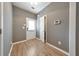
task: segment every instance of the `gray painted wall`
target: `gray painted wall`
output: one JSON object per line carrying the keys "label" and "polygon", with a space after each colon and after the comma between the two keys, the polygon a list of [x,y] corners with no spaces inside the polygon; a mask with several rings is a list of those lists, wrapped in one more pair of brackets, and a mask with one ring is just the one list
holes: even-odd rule
{"label": "gray painted wall", "polygon": [[[0,4],[0,30],[1,28],[1,2]],[[0,35],[0,56],[1,54],[1,33]]]}
{"label": "gray painted wall", "polygon": [[10,50],[12,38],[12,7],[11,3],[7,2],[4,2],[3,7],[3,55],[6,56],[8,55]]}
{"label": "gray painted wall", "polygon": [[77,5],[76,9],[77,7],[76,11],[77,9],[76,14],[77,12],[76,17],[77,17],[76,20],[76,55],[79,56],[79,3],[77,3],[76,7]]}
{"label": "gray painted wall", "polygon": [[[47,15],[47,42],[60,48],[64,50],[65,51],[69,52],[69,3],[65,2],[54,2],[52,3],[47,7],[39,13],[37,14],[39,15],[38,18],[42,17],[40,16]],[[59,25],[54,25],[54,20],[58,20],[57,19],[61,20],[61,24]],[[37,36],[39,39],[39,33],[40,35],[39,31],[40,31],[38,26],[37,30],[38,28],[37,32]],[[58,45],[58,41],[61,41],[62,44],[60,45]],[[37,21],[39,27],[39,19]]]}
{"label": "gray painted wall", "polygon": [[26,17],[30,17],[31,18],[36,19],[36,15],[27,11],[24,10],[17,7],[13,6],[13,42],[22,41],[22,40],[26,40],[26,29],[22,29],[23,24],[27,23],[26,22]]}

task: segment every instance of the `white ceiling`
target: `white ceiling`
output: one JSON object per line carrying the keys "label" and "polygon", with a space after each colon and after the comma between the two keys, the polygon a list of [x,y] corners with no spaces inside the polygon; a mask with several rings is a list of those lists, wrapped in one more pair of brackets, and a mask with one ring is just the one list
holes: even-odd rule
{"label": "white ceiling", "polygon": [[[16,6],[23,9],[36,14],[40,12],[42,10],[51,3],[49,2],[41,2],[35,3],[38,5],[32,4],[35,2],[14,2],[12,3],[15,7]],[[33,8],[34,6],[34,10]]]}

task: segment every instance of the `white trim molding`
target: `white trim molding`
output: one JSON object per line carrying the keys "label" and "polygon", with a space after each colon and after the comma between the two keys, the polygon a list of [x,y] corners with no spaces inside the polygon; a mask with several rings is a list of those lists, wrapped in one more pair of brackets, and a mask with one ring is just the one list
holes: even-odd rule
{"label": "white trim molding", "polygon": [[21,41],[20,41],[12,43],[13,45],[16,44],[21,43],[29,40],[23,40]]}
{"label": "white trim molding", "polygon": [[[21,43],[29,40],[27,39],[28,40],[24,40],[12,43],[12,44],[16,44]],[[38,38],[34,37],[36,38],[32,38],[35,39],[40,39]],[[31,40],[33,39],[28,39]]]}
{"label": "white trim molding", "polygon": [[[8,55],[10,56],[11,54],[12,49],[15,44],[18,44],[29,40],[21,40],[23,41],[19,41],[17,42],[11,43],[11,47]],[[36,39],[38,39],[37,37]],[[31,40],[31,39],[30,38],[30,40]]]}
{"label": "white trim molding", "polygon": [[11,47],[8,55],[10,56],[11,54],[12,49],[15,44],[18,44],[29,40],[21,40],[23,41],[19,41],[17,42],[11,43]]}
{"label": "white trim molding", "polygon": [[12,43],[11,48],[9,52],[9,55],[8,56],[12,55],[11,54],[12,49],[14,44],[13,45]]}
{"label": "white trim molding", "polygon": [[51,43],[46,42],[46,44],[56,49],[65,54],[69,56],[69,53],[55,46],[50,44]]}
{"label": "white trim molding", "polygon": [[3,2],[1,2],[1,31],[2,29],[1,38],[1,56],[3,56],[3,51],[4,53],[3,48]]}
{"label": "white trim molding", "polygon": [[[51,43],[46,42],[46,44],[56,49],[69,56],[69,53],[55,46],[50,44]],[[12,43],[11,48],[9,54],[10,57],[11,53],[11,52],[14,45],[20,43],[27,41],[29,40],[22,40],[24,41],[20,41],[18,42]],[[35,38],[39,40],[41,39],[37,38]]]}
{"label": "white trim molding", "polygon": [[76,56],[76,2],[70,2],[69,5],[69,50],[70,56]]}

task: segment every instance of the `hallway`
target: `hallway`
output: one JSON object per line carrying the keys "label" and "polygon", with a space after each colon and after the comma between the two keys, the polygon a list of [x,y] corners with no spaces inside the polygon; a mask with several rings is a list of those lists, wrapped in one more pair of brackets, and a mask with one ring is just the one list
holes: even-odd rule
{"label": "hallway", "polygon": [[[64,55],[70,56],[74,56],[79,55],[79,19],[78,21],[79,17],[79,11],[77,10],[79,10],[78,6],[79,8],[79,3],[65,2],[37,2],[36,1],[37,5],[33,2],[34,3],[28,2],[4,2],[6,3],[1,3],[2,7],[1,8],[2,12],[1,10],[1,23],[2,21],[1,26],[1,35],[0,39],[1,38],[0,42],[1,46],[0,45],[1,55],[4,56],[66,56]],[[19,43],[14,43],[16,42],[21,42]],[[38,38],[39,39],[34,39],[34,38]],[[47,43],[42,43],[45,42]]]}
{"label": "hallway", "polygon": [[59,51],[54,48],[50,47],[48,44],[44,44],[41,40],[33,39],[23,42],[14,44],[12,49],[11,56],[65,56],[65,54]]}

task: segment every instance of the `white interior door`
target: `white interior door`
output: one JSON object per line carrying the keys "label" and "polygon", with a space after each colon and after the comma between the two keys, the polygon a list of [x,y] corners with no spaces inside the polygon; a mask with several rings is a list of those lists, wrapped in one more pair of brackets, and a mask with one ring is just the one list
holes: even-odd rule
{"label": "white interior door", "polygon": [[44,16],[40,18],[40,38],[44,43]]}
{"label": "white interior door", "polygon": [[26,39],[29,40],[35,38],[36,38],[36,20],[31,18],[26,18]]}

